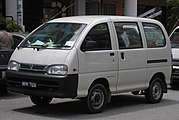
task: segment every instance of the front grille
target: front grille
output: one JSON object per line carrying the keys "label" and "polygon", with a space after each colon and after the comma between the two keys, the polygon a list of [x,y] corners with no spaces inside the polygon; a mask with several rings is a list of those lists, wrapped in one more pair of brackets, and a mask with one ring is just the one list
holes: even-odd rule
{"label": "front grille", "polygon": [[[24,88],[29,89],[44,90],[47,91],[54,91],[58,89],[59,87],[59,83],[56,79],[56,81],[51,78],[47,76],[45,76],[46,70],[47,65],[32,64],[20,63],[19,62],[20,66],[19,71],[18,70],[19,75],[17,76],[9,77],[8,80],[8,84],[13,87],[20,88],[26,87]],[[24,81],[25,82],[29,83],[27,84],[34,83],[36,84],[36,87],[26,86],[23,85]],[[35,76],[32,75],[34,74]]]}
{"label": "front grille", "polygon": [[44,73],[46,70],[46,65],[30,64],[28,64],[20,63],[20,67],[19,71],[24,71],[29,72],[27,71],[32,72],[39,72]]}

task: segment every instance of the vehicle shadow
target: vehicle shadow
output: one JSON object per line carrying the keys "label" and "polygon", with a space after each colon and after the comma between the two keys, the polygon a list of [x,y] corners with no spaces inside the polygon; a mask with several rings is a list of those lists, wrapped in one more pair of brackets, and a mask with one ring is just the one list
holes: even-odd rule
{"label": "vehicle shadow", "polygon": [[57,103],[52,102],[52,104],[45,106],[33,106],[22,108],[14,109],[13,111],[19,112],[32,115],[39,116],[47,117],[61,119],[71,119],[76,120],[93,119],[102,118],[111,116],[116,115],[121,115],[119,114],[134,112],[143,110],[155,108],[159,107],[170,106],[175,104],[179,104],[179,101],[177,101],[166,99],[164,99],[160,102],[162,103],[154,104],[150,104],[146,103],[144,96],[136,96],[126,94],[120,95],[113,97],[112,96],[111,103],[107,105],[106,109],[101,113],[97,114],[89,114],[87,113],[85,108],[85,104],[79,100],[74,100]]}
{"label": "vehicle shadow", "polygon": [[4,92],[0,94],[0,100],[13,99],[22,98],[23,97],[27,97],[25,95],[13,93],[11,92]]}
{"label": "vehicle shadow", "polygon": [[178,85],[174,87],[168,87],[169,90],[175,91],[179,91],[179,85]]}

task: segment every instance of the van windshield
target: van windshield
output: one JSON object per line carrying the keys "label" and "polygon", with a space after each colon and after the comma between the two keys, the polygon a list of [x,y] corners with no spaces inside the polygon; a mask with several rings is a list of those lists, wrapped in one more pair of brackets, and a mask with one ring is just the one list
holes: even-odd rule
{"label": "van windshield", "polygon": [[49,49],[71,49],[71,48],[74,44],[80,34],[85,27],[86,26],[85,24],[73,23],[47,23],[43,25],[34,32],[23,41],[19,47],[28,47],[44,49],[48,48]]}

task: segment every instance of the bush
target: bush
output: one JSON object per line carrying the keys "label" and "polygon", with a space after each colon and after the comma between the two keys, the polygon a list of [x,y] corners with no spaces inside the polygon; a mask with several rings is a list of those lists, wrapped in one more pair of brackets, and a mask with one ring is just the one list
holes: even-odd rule
{"label": "bush", "polygon": [[170,15],[167,20],[167,27],[171,29],[169,31],[171,32],[175,27],[179,25],[179,0],[166,0],[166,2],[169,9],[170,7]]}
{"label": "bush", "polygon": [[6,30],[10,32],[17,32],[22,31],[22,28],[18,25],[16,21],[11,20],[7,20],[2,16],[0,16],[0,22],[1,22],[5,24],[6,24]]}

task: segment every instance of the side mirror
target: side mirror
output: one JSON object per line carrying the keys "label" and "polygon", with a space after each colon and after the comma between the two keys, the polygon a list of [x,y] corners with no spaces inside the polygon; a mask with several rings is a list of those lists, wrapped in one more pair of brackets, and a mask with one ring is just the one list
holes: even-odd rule
{"label": "side mirror", "polygon": [[97,43],[94,41],[93,41],[89,40],[91,41],[86,41],[83,46],[82,49],[83,52],[88,51],[89,51],[93,50],[97,48]]}

